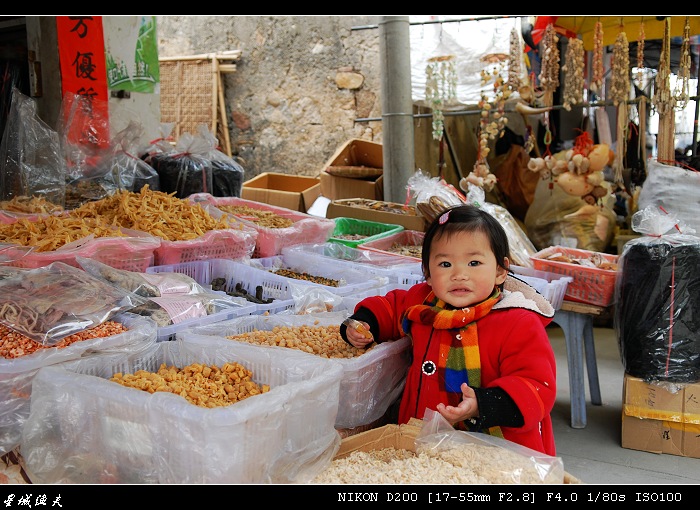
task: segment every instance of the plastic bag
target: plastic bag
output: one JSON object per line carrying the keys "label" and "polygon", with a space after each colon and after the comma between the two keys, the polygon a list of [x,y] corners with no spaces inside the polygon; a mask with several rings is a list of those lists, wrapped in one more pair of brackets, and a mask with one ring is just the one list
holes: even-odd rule
{"label": "plastic bag", "polygon": [[560,186],[549,187],[549,181],[540,179],[535,192],[535,196],[525,216],[525,226],[529,238],[538,251],[556,245],[593,251],[604,252],[612,240],[617,220],[616,214],[613,210],[614,200],[612,195],[605,198],[603,206],[591,205],[579,197],[567,194]]}
{"label": "plastic bag", "polygon": [[0,280],[0,322],[32,339],[45,345],[52,346],[65,337],[108,320],[118,313],[127,311],[144,302],[142,298],[112,286],[90,275],[84,271],[61,262],[54,262],[49,265],[36,269],[27,270],[17,275]]}
{"label": "plastic bag", "polygon": [[160,191],[160,183],[158,173],[147,163],[138,157],[139,149],[139,142],[143,133],[143,128],[141,124],[135,121],[131,121],[128,126],[115,136],[113,142],[113,150],[100,161],[97,168],[97,174],[103,176],[103,186],[110,195],[117,191],[127,190],[125,191],[139,192],[144,185],[148,185],[150,189],[156,191]]}
{"label": "plastic bag", "polygon": [[184,274],[175,272],[147,273],[118,269],[93,259],[77,256],[75,261],[88,273],[124,290],[146,298],[157,297],[175,294],[182,295],[203,293],[207,290],[192,278]]}
{"label": "plastic bag", "polygon": [[465,470],[472,470],[477,480],[473,483],[504,484],[561,484],[564,480],[564,470],[562,458],[545,454],[499,437],[456,430],[436,410],[426,409],[422,428],[416,439],[416,452],[439,458],[456,465]]}
{"label": "plastic bag", "polygon": [[700,324],[697,319],[700,309],[700,276],[696,268],[700,265],[700,238],[692,235],[693,229],[687,226],[672,213],[666,213],[660,207],[648,206],[634,213],[632,220],[633,230],[644,235],[626,242],[618,261],[618,275],[615,282],[615,298],[614,321],[622,363],[627,374],[649,381],[662,381],[676,383],[694,383],[700,380]]}
{"label": "plastic bag", "polygon": [[428,224],[445,209],[455,205],[459,205],[463,204],[465,200],[464,195],[455,188],[438,177],[432,177],[418,169],[414,175],[409,178],[406,186],[409,194],[415,201],[417,208]]}
{"label": "plastic bag", "polygon": [[7,200],[20,196],[41,196],[52,203],[63,207],[65,202],[65,190],[66,168],[62,156],[59,135],[41,120],[36,113],[36,102],[14,87],[10,112],[0,145],[0,199]]}
{"label": "plastic bag", "polygon": [[169,152],[154,153],[147,160],[159,175],[161,192],[174,193],[177,198],[185,198],[194,193],[210,193],[213,189],[213,171],[212,162],[209,155],[211,148],[210,142],[200,136],[196,136],[185,132],[180,138],[174,150]]}
{"label": "plastic bag", "polygon": [[198,129],[200,135],[203,139],[208,141],[211,147],[208,156],[212,164],[212,170],[213,186],[211,194],[216,197],[241,197],[242,187],[244,179],[244,169],[235,160],[219,150],[216,137],[209,131],[205,125],[201,124]]}

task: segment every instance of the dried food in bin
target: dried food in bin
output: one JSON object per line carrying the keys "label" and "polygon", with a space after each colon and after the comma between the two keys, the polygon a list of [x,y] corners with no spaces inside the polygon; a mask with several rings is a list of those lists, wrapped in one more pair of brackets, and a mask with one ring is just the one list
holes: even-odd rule
{"label": "dried food in bin", "polygon": [[132,374],[115,373],[109,380],[123,386],[137,389],[151,393],[162,391],[176,394],[181,396],[191,404],[208,408],[221,407],[230,405],[256,395],[270,391],[270,386],[266,384],[260,385],[253,380],[253,372],[237,362],[228,362],[220,366],[195,363],[179,368],[162,363],[157,372],[150,372],[143,370],[139,370]]}
{"label": "dried food in bin", "polygon": [[57,343],[52,346],[45,346],[22,334],[0,323],[0,357],[7,359],[16,359],[45,349],[56,348],[61,349],[80,341],[108,337],[126,332],[129,329],[124,324],[112,320],[108,320],[93,327],[92,327],[65,337]]}
{"label": "dried food in bin", "polygon": [[249,301],[258,304],[268,304],[273,302],[274,298],[263,298],[263,287],[260,285],[256,286],[255,295],[251,295],[242,285],[239,281],[233,289],[227,289],[227,284],[226,279],[222,277],[218,277],[213,279],[211,283],[212,290],[225,292],[231,296],[244,298]]}

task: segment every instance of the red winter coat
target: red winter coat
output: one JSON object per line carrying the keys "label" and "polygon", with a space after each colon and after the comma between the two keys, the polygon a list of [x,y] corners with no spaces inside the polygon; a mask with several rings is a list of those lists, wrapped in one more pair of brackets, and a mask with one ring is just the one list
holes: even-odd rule
{"label": "red winter coat", "polygon": [[[481,370],[481,387],[500,387],[512,398],[524,417],[524,425],[518,428],[501,427],[505,439],[553,456],[556,452],[550,413],[556,399],[556,370],[555,357],[545,327],[552,319],[554,311],[550,303],[530,286],[508,275],[502,298],[489,313],[477,322]],[[429,325],[413,323],[411,327],[413,361],[409,369],[399,411],[399,423],[407,423],[411,417],[422,419],[426,408],[435,410],[440,394],[437,378],[424,375],[420,367],[425,359],[437,360],[441,335],[447,337],[447,331],[434,329]],[[400,321],[403,312],[411,305],[422,304],[431,289],[425,282],[406,290],[394,290],[385,295],[365,298],[355,308],[364,307],[373,312],[379,322],[379,334],[376,340],[380,342],[401,338]]]}

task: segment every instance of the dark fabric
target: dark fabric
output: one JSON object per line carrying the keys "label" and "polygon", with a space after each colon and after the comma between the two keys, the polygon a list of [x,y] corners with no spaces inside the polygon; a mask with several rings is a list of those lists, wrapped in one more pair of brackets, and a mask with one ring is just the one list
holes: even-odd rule
{"label": "dark fabric", "polygon": [[614,314],[614,319],[622,361],[626,373],[649,381],[696,382],[700,380],[700,275],[700,246],[696,244],[679,245],[661,241],[650,243],[628,244],[620,258],[618,270],[618,297]]}
{"label": "dark fabric", "polygon": [[466,421],[465,424],[468,430],[474,432],[480,432],[484,429],[496,426],[513,427],[522,427],[524,424],[524,417],[511,397],[501,387],[492,387],[490,388],[474,388],[480,415],[474,422]]}

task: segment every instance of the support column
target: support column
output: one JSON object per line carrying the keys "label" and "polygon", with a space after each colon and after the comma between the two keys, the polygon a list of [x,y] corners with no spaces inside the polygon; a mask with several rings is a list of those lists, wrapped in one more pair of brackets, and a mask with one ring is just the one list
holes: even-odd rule
{"label": "support column", "polygon": [[406,184],[415,171],[414,131],[410,55],[410,25],[408,16],[384,16],[379,24],[380,32],[380,67],[382,75],[381,85],[384,195],[384,201],[404,203],[406,199]]}

